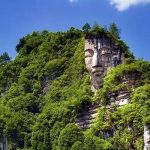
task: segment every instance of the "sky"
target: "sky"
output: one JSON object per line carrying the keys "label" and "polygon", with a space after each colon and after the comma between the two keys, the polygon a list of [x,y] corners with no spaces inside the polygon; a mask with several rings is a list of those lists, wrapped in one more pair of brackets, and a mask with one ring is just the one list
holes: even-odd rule
{"label": "sky", "polygon": [[12,59],[17,55],[15,48],[18,43],[20,38],[35,31],[40,31],[44,30],[53,31],[63,31],[67,30],[71,27],[81,28],[87,22],[91,24],[97,23],[101,25],[109,26],[111,23],[115,22],[121,30],[121,37],[127,44],[136,57],[137,58],[142,58],[145,60],[150,61],[150,0],[0,0],[0,55],[4,52],[8,52]]}

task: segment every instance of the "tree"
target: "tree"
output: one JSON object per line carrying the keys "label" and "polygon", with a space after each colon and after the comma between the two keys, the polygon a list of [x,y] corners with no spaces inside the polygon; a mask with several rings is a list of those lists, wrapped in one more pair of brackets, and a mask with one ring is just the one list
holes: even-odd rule
{"label": "tree", "polygon": [[85,32],[83,33],[88,33],[91,28],[89,24],[87,22],[82,28],[82,30]]}
{"label": "tree", "polygon": [[16,51],[19,53],[21,48],[24,46],[26,41],[25,42],[25,37],[24,37],[20,39],[19,42],[16,47]]}
{"label": "tree", "polygon": [[95,23],[92,28],[92,31],[97,33],[100,32],[100,26],[96,23]]}
{"label": "tree", "polygon": [[44,133],[44,144],[45,150],[50,150],[51,149],[50,138],[49,130],[46,130]]}
{"label": "tree", "polygon": [[10,58],[7,52],[4,52],[0,57],[0,65],[2,65],[10,61]]}
{"label": "tree", "polygon": [[83,143],[80,141],[76,141],[78,142],[75,142],[73,146],[72,145],[71,150],[82,150],[83,148]]}
{"label": "tree", "polygon": [[70,149],[75,142],[78,141],[83,141],[83,134],[78,127],[74,124],[68,124],[61,132],[58,140],[58,144],[60,149],[63,150],[70,150]]}
{"label": "tree", "polygon": [[118,29],[117,25],[114,23],[112,23],[109,28],[109,31],[115,38],[119,39],[120,37],[120,31],[121,33],[120,29]]}
{"label": "tree", "polygon": [[97,23],[95,23],[92,28],[91,31],[92,36],[97,37],[98,38],[103,36],[106,35],[107,31],[108,30],[104,27],[99,26]]}

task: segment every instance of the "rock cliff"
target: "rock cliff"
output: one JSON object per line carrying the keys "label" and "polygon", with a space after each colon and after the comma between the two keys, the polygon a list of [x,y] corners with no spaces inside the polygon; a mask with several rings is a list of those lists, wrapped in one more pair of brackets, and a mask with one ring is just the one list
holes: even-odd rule
{"label": "rock cliff", "polygon": [[[104,78],[107,74],[107,73],[110,69],[115,67],[120,64],[125,63],[125,59],[123,50],[121,49],[112,42],[110,38],[103,36],[105,37],[86,39],[85,42],[85,61],[86,67],[90,75],[91,83],[91,87],[92,91],[96,93],[102,86],[103,88],[103,82]],[[127,87],[128,88],[116,90],[115,92],[109,92],[108,96],[106,104],[105,104],[106,109],[112,109],[115,107],[122,107],[130,103],[131,91],[135,88],[139,86],[139,82],[138,82],[141,76],[141,75],[138,71],[135,70],[124,73],[124,75],[118,78],[119,82],[123,85]],[[89,129],[92,125],[97,117],[98,111],[98,109],[104,106],[101,102],[94,102],[90,104],[89,104],[80,112],[79,113],[76,118],[76,124],[82,129]],[[150,131],[149,126],[144,125],[144,150],[150,150]],[[110,137],[113,137],[117,129],[115,126],[114,128],[107,130],[103,131],[103,135],[104,139],[106,139]],[[128,129],[129,131],[133,130],[133,124],[131,125],[132,124],[128,125]],[[131,145],[133,144],[129,145],[129,149],[133,149],[135,148]]]}

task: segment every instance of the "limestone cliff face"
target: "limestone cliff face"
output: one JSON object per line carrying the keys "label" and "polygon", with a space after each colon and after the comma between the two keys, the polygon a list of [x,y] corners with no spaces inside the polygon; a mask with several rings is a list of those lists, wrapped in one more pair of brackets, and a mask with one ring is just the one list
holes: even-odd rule
{"label": "limestone cliff face", "polygon": [[[118,46],[116,46],[114,42],[109,38],[105,36],[104,36],[100,38],[96,38],[86,39],[85,42],[85,61],[86,67],[89,72],[91,79],[92,90],[94,91],[99,89],[103,84],[103,79],[104,77],[107,73],[109,69],[125,62],[125,59],[123,50]],[[109,94],[108,107],[115,105],[121,106],[126,104],[129,103],[130,99],[130,91],[128,90],[121,90],[123,91],[118,91],[114,93],[111,93]],[[128,86],[130,89],[137,86],[137,80],[140,76],[141,75],[137,72],[136,71],[132,72],[129,72],[119,79],[121,83],[122,83]]]}
{"label": "limestone cliff face", "polygon": [[[109,93],[108,102],[107,100],[106,107],[108,109],[112,109],[114,106],[121,107],[129,103],[130,103],[131,88],[136,88],[134,87],[138,86],[138,82],[137,82],[140,76],[140,74],[136,72],[131,72],[127,74],[120,78],[120,82],[126,85],[127,85],[128,89],[124,90],[117,90],[119,91]],[[85,129],[90,128],[93,122],[93,121],[96,117],[98,113],[98,107],[99,109],[102,105],[101,104],[97,102],[90,105],[85,106],[84,110],[81,111],[83,112],[80,112],[76,119],[76,123],[81,129]],[[107,132],[111,132],[110,133],[110,135],[113,135],[113,131],[114,133],[115,131],[113,128],[112,131],[107,131],[103,134],[107,134],[107,138],[109,137]]]}
{"label": "limestone cliff face", "polygon": [[[85,63],[91,79],[91,88],[94,92],[100,88],[103,84],[103,80],[105,75],[107,74],[108,70],[115,66],[119,64],[124,63],[124,54],[122,50],[118,47],[115,44],[111,39],[105,36],[104,36],[100,38],[94,38],[86,39],[85,42]],[[84,110],[80,113],[79,114],[76,119],[76,123],[79,127],[83,129],[90,128],[94,118],[96,118],[97,113],[97,109],[102,105],[100,103],[96,103],[91,105],[86,106]],[[111,108],[114,105],[121,106],[127,104],[129,101],[129,97],[130,93],[127,91],[121,91],[117,93],[110,93],[110,97],[108,102],[107,104],[107,108]]]}
{"label": "limestone cliff face", "polygon": [[[103,38],[96,38],[86,39],[85,42],[85,64],[91,78],[91,85],[92,89],[94,92],[98,90],[103,84],[103,80],[105,75],[106,75],[110,68],[114,67],[125,62],[124,53],[121,49],[114,44],[110,39],[106,37],[101,37]],[[123,75],[119,80],[120,82],[128,87],[128,89],[124,90],[119,90],[115,92],[109,93],[108,102],[107,100],[106,107],[107,109],[111,109],[114,106],[121,107],[124,105],[128,104],[130,101],[131,89],[139,86],[138,84],[138,80],[140,76],[139,72],[133,71],[132,71]],[[86,106],[84,110],[78,114],[77,118],[76,119],[76,123],[81,129],[85,129],[90,128],[93,122],[97,115],[97,109],[101,107],[101,103],[93,103],[93,104]],[[150,130],[149,126],[144,125],[144,150],[150,150]],[[106,139],[114,135],[116,129],[114,128],[111,130],[105,131],[104,134],[104,138]],[[131,125],[132,126],[128,126],[128,129],[131,130],[133,126]]]}
{"label": "limestone cliff face", "polygon": [[120,83],[122,83],[128,87],[128,91],[127,89],[125,90],[119,90],[115,92],[109,94],[109,99],[107,103],[107,108],[109,108],[115,105],[118,106],[122,106],[128,104],[130,101],[131,88],[134,88],[138,86],[138,79],[140,78],[140,74],[138,72],[134,71],[127,73],[119,79],[120,81]]}

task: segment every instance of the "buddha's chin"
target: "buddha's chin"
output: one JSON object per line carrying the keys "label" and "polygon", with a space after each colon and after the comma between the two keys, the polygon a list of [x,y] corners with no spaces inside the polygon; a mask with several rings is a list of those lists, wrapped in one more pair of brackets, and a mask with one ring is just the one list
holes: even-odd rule
{"label": "buddha's chin", "polygon": [[102,73],[100,72],[97,72],[93,73],[93,76],[97,82],[100,82],[102,78]]}
{"label": "buddha's chin", "polygon": [[102,82],[101,81],[101,77],[95,77],[95,81],[98,83]]}
{"label": "buddha's chin", "polygon": [[99,87],[102,83],[102,78],[100,76],[96,76],[95,78],[94,76],[94,84],[97,86],[95,87]]}
{"label": "buddha's chin", "polygon": [[100,73],[94,73],[96,74],[92,74],[92,78],[90,79],[92,79],[92,83],[93,87],[97,90],[101,87],[102,83],[102,74]]}

